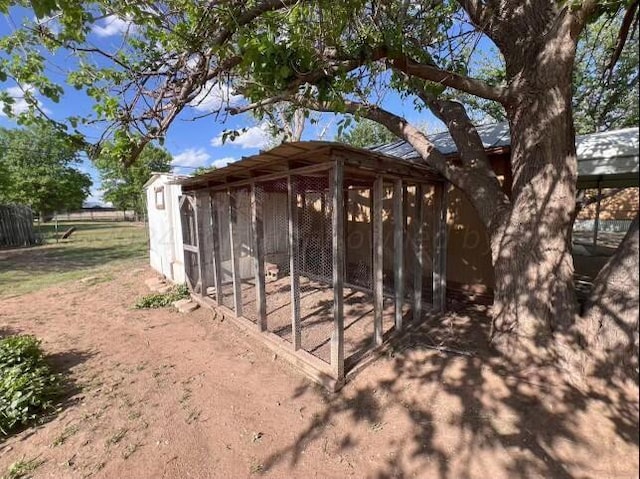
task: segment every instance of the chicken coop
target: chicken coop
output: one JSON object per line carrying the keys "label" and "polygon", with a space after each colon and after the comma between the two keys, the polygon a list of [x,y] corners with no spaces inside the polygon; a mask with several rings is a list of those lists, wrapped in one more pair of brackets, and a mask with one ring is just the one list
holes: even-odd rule
{"label": "chicken coop", "polygon": [[444,179],[426,165],[340,144],[316,141],[288,143],[214,171],[181,180],[180,211],[186,280],[195,299],[231,319],[313,379],[334,390],[375,350],[411,322],[419,322],[427,310],[444,310],[446,282],[446,185]]}

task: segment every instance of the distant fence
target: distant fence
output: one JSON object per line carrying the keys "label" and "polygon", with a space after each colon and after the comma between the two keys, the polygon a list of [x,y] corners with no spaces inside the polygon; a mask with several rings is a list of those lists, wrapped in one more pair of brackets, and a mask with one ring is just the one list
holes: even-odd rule
{"label": "distant fence", "polygon": [[[601,220],[599,221],[598,230],[600,232],[608,232],[612,233],[614,232],[625,233],[630,227],[632,220]],[[574,224],[574,230],[583,232],[594,231],[595,225],[595,219],[585,219],[583,220],[576,220]]]}
{"label": "distant fence", "polygon": [[135,221],[136,217],[135,212],[131,211],[105,210],[107,211],[97,209],[89,209],[77,211],[60,213],[56,213],[53,218],[53,220],[57,219],[59,221]]}
{"label": "distant fence", "polygon": [[20,205],[0,205],[0,247],[16,247],[33,245],[39,243],[39,237],[35,232],[33,226],[33,214],[31,210],[28,206]]}

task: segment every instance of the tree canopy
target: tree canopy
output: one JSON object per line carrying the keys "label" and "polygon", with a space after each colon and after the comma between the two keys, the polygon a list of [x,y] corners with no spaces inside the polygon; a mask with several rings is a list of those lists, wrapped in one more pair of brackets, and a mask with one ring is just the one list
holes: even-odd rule
{"label": "tree canopy", "polygon": [[69,142],[66,137],[47,125],[38,125],[26,129],[0,130],[0,194],[0,203],[16,203],[28,205],[37,213],[48,214],[58,211],[79,209],[88,195],[92,182],[90,176],[74,167],[80,162],[78,148]]}
{"label": "tree canopy", "polygon": [[355,146],[364,148],[389,143],[399,139],[390,132],[387,128],[380,124],[366,119],[361,119],[345,131],[343,129],[336,137],[336,141],[343,142]]}
{"label": "tree canopy", "polygon": [[100,174],[104,200],[111,202],[113,206],[121,210],[132,210],[141,215],[145,212],[146,207],[144,199],[144,191],[143,186],[149,179],[154,172],[170,172],[172,157],[167,150],[150,143],[145,146],[136,162],[127,167],[115,156],[111,155],[111,151],[108,147],[103,150],[101,155],[96,159],[95,164]]}

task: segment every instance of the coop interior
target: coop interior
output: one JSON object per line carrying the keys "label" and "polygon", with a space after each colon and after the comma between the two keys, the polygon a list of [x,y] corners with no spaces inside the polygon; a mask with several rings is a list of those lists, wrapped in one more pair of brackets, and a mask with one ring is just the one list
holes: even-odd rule
{"label": "coop interior", "polygon": [[[256,267],[264,279],[266,330],[293,344],[298,336],[299,347],[327,364],[331,363],[331,339],[334,332],[334,274],[333,267],[334,201],[330,170],[255,183],[253,187],[245,186],[210,193],[210,207],[214,226],[214,261],[218,264],[219,292],[210,287],[206,293],[219,304],[258,325],[260,312],[256,291]],[[420,284],[422,308],[426,311],[432,301],[433,187],[404,183],[398,190],[398,182],[383,181],[379,211],[382,229],[382,286],[383,296],[382,323],[383,335],[393,330],[396,307],[394,253],[399,247],[402,251],[402,315],[411,321],[415,300],[415,285]],[[348,362],[374,345],[374,178],[345,174],[343,184],[344,276],[343,280],[344,328],[344,356]],[[402,237],[395,237],[394,195],[402,195]],[[422,205],[422,227],[418,228],[415,216],[417,203]],[[299,315],[300,332],[292,331],[292,316]],[[421,281],[415,282],[416,264],[421,264]],[[257,257],[262,257],[262,265],[256,262]],[[418,262],[419,251],[423,260]]]}

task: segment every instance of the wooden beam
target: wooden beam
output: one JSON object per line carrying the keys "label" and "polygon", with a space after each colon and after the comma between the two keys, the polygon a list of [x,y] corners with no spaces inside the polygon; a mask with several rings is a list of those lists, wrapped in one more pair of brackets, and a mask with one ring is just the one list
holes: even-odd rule
{"label": "wooden beam", "polygon": [[413,232],[415,257],[414,266],[413,296],[414,300],[413,309],[413,320],[417,322],[421,319],[422,313],[422,300],[423,270],[424,266],[423,261],[423,245],[424,223],[424,190],[422,184],[417,184],[415,198],[415,214],[413,224],[414,228]]}
{"label": "wooden beam", "polygon": [[384,308],[383,301],[383,244],[384,240],[383,235],[383,222],[382,211],[384,191],[384,184],[382,176],[378,176],[375,181],[373,186],[372,201],[373,206],[372,211],[372,220],[373,238],[372,242],[373,250],[373,272],[372,283],[374,295],[374,345],[381,345],[383,341],[383,312]]}
{"label": "wooden beam", "polygon": [[433,307],[435,311],[444,312],[446,308],[446,268],[447,246],[447,184],[436,184],[434,188],[434,244],[433,267]]}
{"label": "wooden beam", "polygon": [[251,186],[251,210],[252,232],[252,240],[253,246],[252,251],[252,255],[255,283],[257,320],[259,329],[264,332],[267,329],[265,283],[264,256],[264,239],[263,216],[263,206],[261,202],[262,198],[257,195],[256,186],[254,182]]}
{"label": "wooden beam", "polygon": [[402,329],[404,294],[404,251],[403,232],[405,223],[403,209],[403,200],[404,196],[403,191],[403,184],[402,180],[395,180],[394,184],[393,201],[394,233],[394,278],[395,300],[395,327],[398,332]]}
{"label": "wooden beam", "polygon": [[332,194],[332,243],[334,308],[333,312],[334,318],[334,325],[331,340],[331,365],[337,380],[344,378],[344,296],[343,292],[345,271],[344,266],[344,192],[343,185],[344,181],[343,160],[339,158],[335,163],[329,186]]}
{"label": "wooden beam", "polygon": [[597,245],[598,237],[598,233],[600,221],[601,203],[602,190],[600,177],[597,183],[597,199],[594,224],[593,239],[593,246]]}
{"label": "wooden beam", "polygon": [[239,239],[237,233],[237,212],[235,195],[228,188],[227,193],[229,200],[229,227],[230,239],[231,261],[233,287],[234,305],[234,311],[237,317],[243,316],[242,305],[242,291],[241,278],[239,272],[239,258],[240,260]]}
{"label": "wooden beam", "polygon": [[288,234],[289,248],[290,270],[290,282],[292,333],[292,343],[294,351],[300,350],[301,344],[300,300],[299,258],[299,241],[298,218],[297,189],[296,179],[290,175],[287,177],[288,191]]}
{"label": "wooden beam", "polygon": [[216,291],[216,301],[218,304],[222,304],[222,291],[221,289],[222,281],[220,247],[220,230],[219,223],[220,219],[218,214],[219,210],[219,206],[215,200],[216,196],[222,193],[215,194],[210,192],[211,206],[211,217],[213,237],[212,238],[213,275],[214,286]]}

